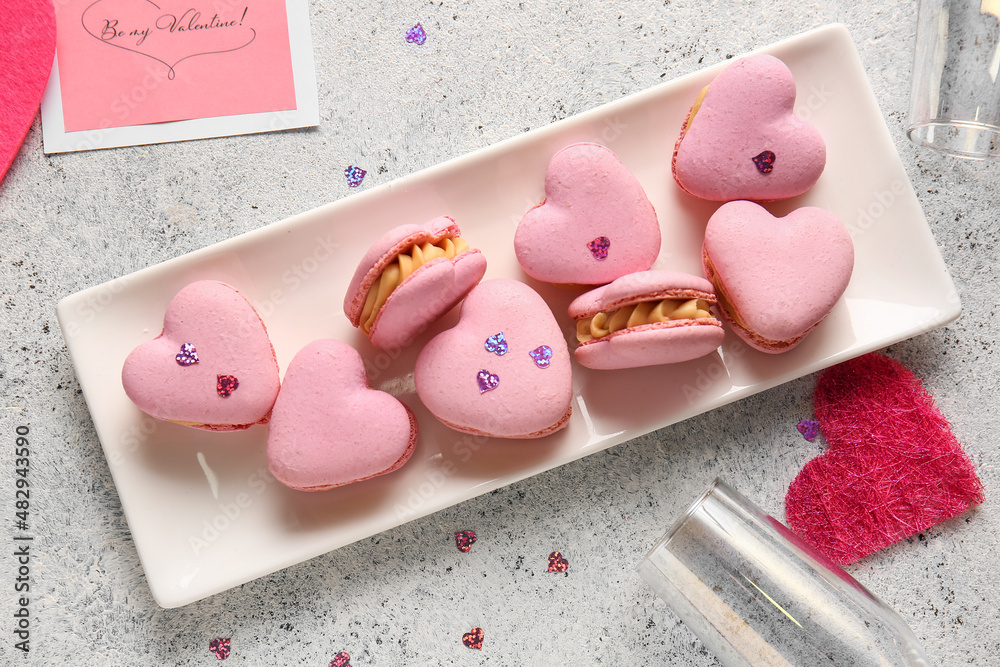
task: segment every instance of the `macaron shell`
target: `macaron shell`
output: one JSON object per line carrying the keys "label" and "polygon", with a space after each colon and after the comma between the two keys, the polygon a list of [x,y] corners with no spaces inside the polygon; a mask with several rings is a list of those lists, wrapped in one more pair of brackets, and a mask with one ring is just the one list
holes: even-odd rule
{"label": "macaron shell", "polygon": [[[460,320],[456,326],[435,336],[420,353],[415,368],[416,389],[421,400],[439,420],[457,430],[506,438],[530,438],[544,436],[566,425],[571,410],[572,384],[570,355],[563,333],[544,300],[527,285],[511,279],[496,279],[483,282],[472,290],[462,305]],[[501,356],[486,349],[486,340],[502,332],[507,346],[506,352]],[[530,353],[544,345],[550,349],[551,357],[546,367],[538,367]],[[482,392],[476,378],[481,370],[498,378],[495,388]]]}
{"label": "macaron shell", "polygon": [[[729,66],[711,83],[696,115],[688,121],[675,147],[673,161],[674,176],[680,187],[693,196],[712,201],[729,201],[742,199],[765,201],[789,198],[803,193],[813,186],[823,172],[826,160],[825,144],[818,130],[793,112],[796,93],[793,75],[780,60],[768,55],[758,55],[741,59]],[[772,151],[775,156],[772,171],[763,174],[752,159],[765,151]]]}
{"label": "macaron shell", "polygon": [[[598,144],[582,143],[565,147],[552,157],[545,178],[545,201],[525,214],[515,231],[514,248],[518,261],[529,276],[544,282],[575,284],[604,284],[628,273],[648,269],[658,257],[661,241],[660,229],[655,211],[638,181],[610,149]],[[587,245],[602,237],[609,239],[606,258],[599,259]]]}
{"label": "macaron shell", "polygon": [[271,418],[267,449],[268,467],[272,474],[285,485],[298,490],[323,490],[366,479],[393,471],[405,463],[414,450],[417,432],[415,420],[407,407],[390,394],[369,388],[362,359],[350,345],[336,340],[312,341],[296,354],[289,366]]}
{"label": "macaron shell", "polygon": [[395,227],[384,234],[370,246],[360,261],[346,291],[344,303],[344,311],[354,326],[359,326],[361,314],[369,291],[379,278],[384,268],[395,259],[398,254],[418,242],[435,241],[445,236],[460,236],[460,230],[451,217],[440,216],[422,224],[406,224]]}
{"label": "macaron shell", "polygon": [[451,259],[440,258],[421,266],[392,291],[376,317],[369,335],[372,344],[381,349],[390,349],[407,345],[428,326],[454,307],[484,276],[487,266],[485,258],[479,250],[468,250]]}
{"label": "macaron shell", "polygon": [[582,365],[591,369],[606,370],[631,368],[684,362],[710,354],[722,344],[725,334],[720,322],[711,317],[704,320],[678,320],[646,325],[616,332],[605,337],[582,344],[574,351],[574,357]]}
{"label": "macaron shell", "polygon": [[832,213],[815,207],[800,208],[782,218],[776,218],[762,207],[751,202],[739,201],[728,203],[719,208],[707,223],[703,252],[706,273],[714,282],[721,306],[728,302],[724,315],[741,337],[756,348],[770,353],[790,349],[827,316],[846,289],[853,270],[854,257],[853,244],[846,228]]}
{"label": "macaron shell", "polygon": [[[209,430],[235,430],[266,421],[279,389],[279,369],[264,324],[248,301],[233,287],[217,281],[199,281],[186,286],[171,301],[165,313],[163,330],[160,336],[135,348],[127,357],[122,370],[122,381],[125,392],[138,407],[151,416]],[[217,390],[218,375],[230,375],[238,378],[238,387],[227,396],[221,396]],[[177,356],[184,343],[193,344],[199,362],[185,366],[178,363]]]}
{"label": "macaron shell", "polygon": [[703,298],[714,294],[714,288],[711,282],[701,277],[677,271],[663,270],[649,270],[622,276],[611,283],[591,290],[577,297],[568,307],[568,315],[575,319],[590,317],[602,311],[606,312],[641,301],[666,298]]}

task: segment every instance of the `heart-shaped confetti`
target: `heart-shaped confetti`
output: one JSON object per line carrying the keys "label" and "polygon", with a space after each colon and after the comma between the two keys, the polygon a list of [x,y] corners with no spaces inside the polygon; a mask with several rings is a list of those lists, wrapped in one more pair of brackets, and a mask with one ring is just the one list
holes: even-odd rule
{"label": "heart-shaped confetti", "polygon": [[463,634],[462,643],[467,647],[473,649],[481,650],[482,648],[484,637],[484,632],[482,628],[476,627],[469,632]]}
{"label": "heart-shaped confetti", "polygon": [[920,381],[897,361],[882,355],[869,354],[828,369],[818,380],[815,395],[815,412],[830,449],[806,464],[793,482],[786,496],[786,515],[790,528],[834,562],[848,564],[983,502],[983,488],[970,461]]}
{"label": "heart-shaped confetti", "polygon": [[209,646],[209,651],[215,655],[220,660],[224,660],[229,657],[231,651],[230,638],[215,638],[210,641]]}
{"label": "heart-shaped confetti", "polygon": [[405,38],[407,42],[419,45],[423,45],[427,38],[426,32],[420,23],[417,23],[406,31]]}
{"label": "heart-shaped confetti", "polygon": [[594,257],[594,258],[600,261],[608,258],[608,251],[611,243],[609,238],[605,236],[601,236],[594,239],[586,245]]}
{"label": "heart-shaped confetti", "polygon": [[568,560],[558,551],[553,551],[548,557],[548,572],[553,572],[562,573],[567,571],[568,567]]}
{"label": "heart-shaped confetti", "polygon": [[503,356],[508,350],[508,345],[506,340],[502,331],[488,338],[485,343],[485,350],[498,356]]}
{"label": "heart-shaped confetti", "polygon": [[342,651],[334,656],[333,660],[329,663],[329,667],[351,667],[350,662],[350,656],[346,651]]}
{"label": "heart-shaped confetti", "polygon": [[496,389],[499,384],[499,377],[495,374],[491,373],[486,369],[478,371],[477,380],[480,394]]}
{"label": "heart-shaped confetti", "polygon": [[188,366],[199,363],[199,359],[195,347],[189,343],[183,343],[181,346],[180,351],[175,358],[177,363],[182,366]]}
{"label": "heart-shaped confetti", "polygon": [[797,429],[807,441],[813,441],[819,435],[819,422],[815,420],[803,419],[797,425]]}
{"label": "heart-shaped confetti", "polygon": [[475,532],[470,529],[454,533],[457,549],[464,553],[468,553],[471,549],[477,538]]}
{"label": "heart-shaped confetti", "polygon": [[552,349],[546,345],[542,345],[528,352],[537,367],[542,368],[547,368],[550,366],[552,355]]}
{"label": "heart-shaped confetti", "polygon": [[364,179],[368,171],[356,166],[350,166],[345,169],[345,175],[349,187],[356,187],[360,186]]}
{"label": "heart-shaped confetti", "polygon": [[216,389],[219,396],[225,398],[229,397],[239,386],[239,381],[235,376],[231,375],[217,375],[217,382]]}
{"label": "heart-shaped confetti", "polygon": [[0,74],[0,182],[19,151],[25,137],[35,118],[52,65],[56,39],[56,26],[52,0],[20,0],[0,3]]}
{"label": "heart-shaped confetti", "polygon": [[775,157],[776,159],[775,153],[769,150],[765,150],[752,158],[753,161],[758,171],[762,174],[770,174],[774,167]]}

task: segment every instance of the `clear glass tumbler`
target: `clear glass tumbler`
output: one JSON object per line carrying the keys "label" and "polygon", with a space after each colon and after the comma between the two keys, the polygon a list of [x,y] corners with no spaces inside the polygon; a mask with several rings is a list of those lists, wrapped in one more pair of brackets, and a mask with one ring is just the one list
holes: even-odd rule
{"label": "clear glass tumbler", "polygon": [[1000,0],[920,0],[907,136],[917,144],[930,147],[954,156],[977,159],[1000,155],[1000,30]]}
{"label": "clear glass tumbler", "polygon": [[920,645],[902,619],[838,566],[816,552],[785,527],[720,480],[716,480],[642,560],[637,569],[654,590],[727,667],[763,666],[928,667],[929,663]]}

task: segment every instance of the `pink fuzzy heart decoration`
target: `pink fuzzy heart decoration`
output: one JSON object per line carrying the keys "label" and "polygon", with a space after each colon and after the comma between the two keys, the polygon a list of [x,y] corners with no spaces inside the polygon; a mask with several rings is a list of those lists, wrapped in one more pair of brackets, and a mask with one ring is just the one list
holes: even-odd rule
{"label": "pink fuzzy heart decoration", "polygon": [[855,561],[983,502],[983,489],[973,466],[918,378],[896,361],[881,355],[869,354],[828,369],[818,380],[815,396],[815,411],[830,450],[806,464],[791,485],[786,496],[786,515],[790,528],[832,560],[842,564]]}
{"label": "pink fuzzy heart decoration", "polygon": [[8,0],[0,3],[0,182],[15,158],[34,119],[47,82],[54,58],[56,30],[54,8],[51,0]]}

